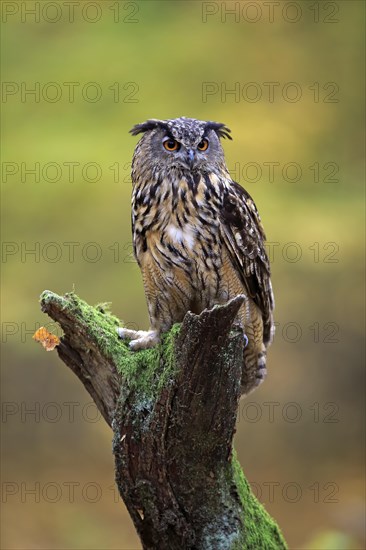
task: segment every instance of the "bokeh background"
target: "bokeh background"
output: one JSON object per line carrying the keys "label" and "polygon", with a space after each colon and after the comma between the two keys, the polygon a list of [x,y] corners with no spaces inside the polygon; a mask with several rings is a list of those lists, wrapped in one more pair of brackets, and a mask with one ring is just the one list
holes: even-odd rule
{"label": "bokeh background", "polygon": [[77,2],[68,7],[63,2],[2,2],[2,59],[3,81],[2,116],[2,284],[2,549],[136,549],[141,547],[127,512],[115,492],[110,430],[97,414],[85,389],[60,361],[56,352],[47,353],[31,339],[35,329],[50,322],[39,310],[38,297],[45,288],[61,293],[73,290],[90,303],[112,301],[112,311],[132,327],[148,328],[148,318],[139,271],[132,257],[130,226],[130,160],[137,140],[127,133],[134,124],[150,118],[192,117],[222,121],[230,127],[235,141],[223,143],[232,176],[252,194],[260,211],[271,250],[276,306],[277,334],[268,359],[269,374],[264,385],[240,404],[236,441],[239,458],[256,494],[278,521],[292,549],[364,549],[364,426],[363,305],[363,158],[364,3],[358,1],[298,2]]}

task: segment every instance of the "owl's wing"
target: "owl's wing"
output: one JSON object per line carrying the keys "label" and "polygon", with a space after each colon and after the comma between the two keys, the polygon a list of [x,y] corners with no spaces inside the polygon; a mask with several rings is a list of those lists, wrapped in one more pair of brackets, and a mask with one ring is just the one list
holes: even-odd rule
{"label": "owl's wing", "polygon": [[233,264],[243,283],[249,295],[262,311],[264,330],[263,338],[266,345],[271,339],[272,333],[272,312],[274,304],[270,274],[269,260],[264,246],[265,236],[259,215],[254,202],[250,195],[236,182],[231,182],[230,189],[226,188],[221,213],[221,223],[224,242],[228,250]]}

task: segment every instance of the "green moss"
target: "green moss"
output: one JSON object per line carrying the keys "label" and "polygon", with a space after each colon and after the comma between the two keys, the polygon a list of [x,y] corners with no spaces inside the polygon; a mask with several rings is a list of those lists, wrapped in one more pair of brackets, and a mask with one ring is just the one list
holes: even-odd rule
{"label": "green moss", "polygon": [[[207,471],[207,464],[196,464],[189,470],[191,487],[201,487],[204,501],[204,510],[210,514],[205,518],[205,528],[198,548],[228,550],[286,550],[286,544],[277,525],[254,495],[242,471],[234,450],[232,459],[225,464],[219,463],[217,469],[214,466],[212,479]],[[216,481],[215,485],[218,491],[213,488],[209,483],[207,487],[202,487],[202,478]]]}
{"label": "green moss", "polygon": [[278,526],[252,492],[250,486],[243,473],[234,451],[230,467],[231,469],[230,478],[234,480],[242,506],[243,512],[242,520],[244,525],[244,528],[239,540],[235,542],[232,548],[236,550],[285,550],[287,546]]}
{"label": "green moss", "polygon": [[170,331],[163,336],[161,344],[151,349],[134,352],[130,351],[128,343],[118,337],[116,329],[124,324],[109,311],[110,304],[103,303],[93,307],[82,300],[73,292],[60,296],[47,290],[42,293],[40,300],[41,304],[55,304],[63,310],[69,310],[82,327],[86,327],[90,337],[107,357],[112,359],[118,371],[122,376],[125,384],[136,390],[147,398],[152,396],[165,385],[174,372],[174,345],[180,329],[180,325],[174,325]]}
{"label": "green moss", "polygon": [[117,358],[117,367],[120,373],[127,378],[129,384],[140,392],[147,396],[151,396],[161,389],[173,375],[175,367],[174,358],[174,347],[175,341],[180,329],[180,325],[174,325],[170,331],[163,335],[161,343],[153,348],[125,354]]}

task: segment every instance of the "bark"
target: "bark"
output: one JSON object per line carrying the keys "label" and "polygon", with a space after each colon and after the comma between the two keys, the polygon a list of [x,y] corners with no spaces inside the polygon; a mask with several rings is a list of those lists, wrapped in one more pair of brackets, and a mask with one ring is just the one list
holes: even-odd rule
{"label": "bark", "polygon": [[156,348],[137,352],[130,352],[126,343],[118,339],[116,329],[120,322],[109,313],[103,305],[93,308],[71,293],[62,297],[46,290],[41,297],[41,309],[61,325],[64,335],[57,349],[61,359],[76,374],[90,394],[107,422],[114,430],[113,449],[115,457],[117,485],[145,549],[168,550],[180,549],[221,550],[237,548],[259,550],[285,549],[286,545],[277,525],[253,495],[236,459],[232,444],[239,400],[243,352],[243,332],[233,323],[243,298],[239,296],[223,306],[217,306],[198,315],[187,313],[181,326],[175,325]]}

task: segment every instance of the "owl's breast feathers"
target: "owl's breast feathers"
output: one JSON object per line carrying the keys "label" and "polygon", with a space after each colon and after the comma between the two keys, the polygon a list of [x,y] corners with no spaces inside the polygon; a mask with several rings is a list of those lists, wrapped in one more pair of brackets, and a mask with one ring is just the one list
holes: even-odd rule
{"label": "owl's breast feathers", "polygon": [[169,284],[191,285],[193,291],[206,292],[210,296],[242,292],[251,297],[262,313],[264,334],[262,339],[266,345],[271,338],[273,299],[268,258],[264,246],[265,236],[255,204],[248,193],[239,185],[231,180],[226,172],[221,175],[212,174],[194,177],[168,178],[155,182],[135,182],[132,199],[132,220],[135,255],[143,273],[155,273],[154,279],[159,278]]}

